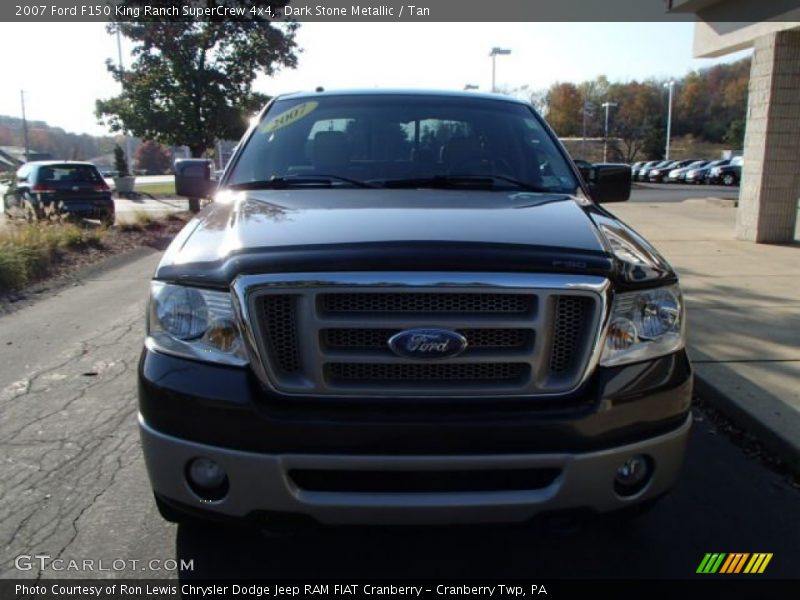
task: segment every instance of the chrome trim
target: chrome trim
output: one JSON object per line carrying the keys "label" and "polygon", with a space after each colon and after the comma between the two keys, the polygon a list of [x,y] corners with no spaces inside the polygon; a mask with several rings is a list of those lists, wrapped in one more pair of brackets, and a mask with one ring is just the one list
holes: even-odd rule
{"label": "chrome trim", "polygon": [[[509,398],[554,397],[567,396],[582,386],[597,366],[601,354],[610,312],[612,289],[609,279],[600,276],[563,274],[460,272],[326,272],[322,273],[295,273],[240,275],[231,285],[234,309],[242,332],[251,366],[259,379],[268,389],[277,394],[290,397],[294,396],[332,398],[349,398],[366,395],[362,393],[316,393],[312,388],[305,392],[280,390],[267,368],[266,353],[260,341],[253,309],[254,298],[266,291],[285,290],[287,294],[296,289],[301,296],[306,290],[340,289],[353,287],[374,290],[401,288],[405,291],[449,288],[460,289],[467,293],[475,289],[480,293],[495,291],[499,293],[521,291],[562,293],[566,291],[587,292],[595,295],[599,302],[599,314],[588,359],[575,385],[566,390],[527,394],[495,392],[490,394],[446,395],[449,399],[480,399],[500,396]],[[380,394],[370,393],[368,397],[383,398],[407,398],[446,397],[421,394]],[[455,357],[455,361],[470,362],[463,357]],[[477,362],[491,362],[491,358]]]}

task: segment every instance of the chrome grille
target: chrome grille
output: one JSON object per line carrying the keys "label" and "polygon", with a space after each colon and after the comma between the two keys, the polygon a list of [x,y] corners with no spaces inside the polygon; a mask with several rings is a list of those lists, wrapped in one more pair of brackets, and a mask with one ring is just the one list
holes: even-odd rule
{"label": "chrome grille", "polygon": [[289,295],[272,296],[269,301],[261,302],[262,314],[262,334],[266,344],[269,357],[277,370],[284,374],[293,374],[299,372],[301,367],[300,351],[298,337],[298,327],[296,311],[297,297]]}
{"label": "chrome grille", "polygon": [[[562,394],[574,389],[585,377],[597,340],[606,305],[607,280],[600,277],[521,274],[419,273],[392,272],[388,273],[325,273],[249,276],[240,277],[234,286],[240,304],[254,369],[261,379],[279,393],[301,396],[366,397],[505,397]],[[388,339],[397,332],[419,328],[438,328],[461,333],[467,340],[467,349],[459,355],[433,360],[397,356],[388,348]]]}
{"label": "chrome grille", "polygon": [[484,314],[505,313],[523,314],[532,311],[536,297],[521,294],[427,293],[335,293],[321,295],[320,302],[323,310],[332,313],[476,313]]}
{"label": "chrome grille", "polygon": [[592,302],[590,298],[560,295],[556,297],[555,319],[552,349],[550,359],[550,371],[559,374],[567,372],[575,366],[576,360],[580,358],[581,343],[587,331],[586,323],[591,313]]}
{"label": "chrome grille", "polygon": [[[388,351],[388,339],[402,330],[398,329],[366,329],[348,328],[346,329],[326,329],[321,331],[321,342],[324,348],[346,351],[356,349],[363,350],[367,349]],[[468,349],[483,348],[512,349],[522,349],[530,346],[533,341],[533,330],[527,329],[464,329],[456,331],[467,339]]]}

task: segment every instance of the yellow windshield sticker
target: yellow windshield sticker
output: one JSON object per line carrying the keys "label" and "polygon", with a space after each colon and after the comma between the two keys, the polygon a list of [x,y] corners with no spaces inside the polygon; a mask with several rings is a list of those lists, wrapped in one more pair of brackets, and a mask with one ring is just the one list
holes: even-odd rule
{"label": "yellow windshield sticker", "polygon": [[318,102],[310,101],[298,105],[278,115],[260,127],[259,131],[266,134],[291,124],[303,118],[312,112],[318,106]]}

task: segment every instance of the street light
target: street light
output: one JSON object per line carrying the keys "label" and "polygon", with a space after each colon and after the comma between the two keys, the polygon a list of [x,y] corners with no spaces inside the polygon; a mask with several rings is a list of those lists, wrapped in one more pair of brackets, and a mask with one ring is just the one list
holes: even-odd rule
{"label": "street light", "polygon": [[603,151],[603,162],[607,162],[607,145],[608,139],[609,117],[609,108],[618,106],[617,103],[610,102],[606,102],[601,105],[605,110],[604,142]]}
{"label": "street light", "polygon": [[666,139],[665,156],[665,160],[669,160],[670,150],[671,129],[672,115],[673,91],[675,80],[671,80],[663,85],[667,88],[669,92],[668,97],[668,105],[667,128]]}
{"label": "street light", "polygon": [[497,47],[493,47],[489,55],[492,59],[492,86],[491,88],[492,92],[496,92],[496,82],[495,78],[496,74],[496,57],[499,55],[511,55],[511,49],[505,49]]}

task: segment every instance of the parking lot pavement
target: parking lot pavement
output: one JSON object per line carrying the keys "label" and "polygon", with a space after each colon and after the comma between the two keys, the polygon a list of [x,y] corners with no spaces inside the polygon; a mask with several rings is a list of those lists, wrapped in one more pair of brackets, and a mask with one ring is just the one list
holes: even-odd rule
{"label": "parking lot pavement", "polygon": [[[796,291],[800,274],[799,247],[795,244],[755,244],[735,239],[736,208],[701,200],[689,200],[679,204],[649,203],[623,203],[608,206],[610,210],[652,241],[678,272],[688,307],[689,336],[688,349],[703,393],[765,441],[800,472],[800,391],[796,383],[800,380],[800,305]],[[799,217],[796,238],[800,240],[800,221]]]}
{"label": "parking lot pavement", "polygon": [[674,184],[662,184],[635,182],[633,186],[630,200],[634,202],[681,202],[690,199],[709,197],[728,199],[738,199],[739,187]]}
{"label": "parking lot pavement", "polygon": [[0,412],[0,453],[4,467],[0,488],[0,577],[108,577],[109,572],[15,571],[12,559],[21,554],[44,553],[64,559],[125,559],[127,566],[113,576],[166,577],[174,572],[141,570],[149,559],[193,559],[194,570],[183,577],[453,577],[692,577],[705,552],[773,552],[766,577],[796,578],[800,550],[796,539],[800,526],[800,493],[786,481],[743,453],[700,415],[691,435],[687,464],[677,489],[636,526],[621,528],[600,524],[555,533],[546,528],[528,526],[436,529],[340,529],[295,537],[271,537],[231,528],[176,527],[161,521],[152,502],[136,429],[135,371],[142,340],[144,306],[147,283],[160,254],[151,252],[114,270],[96,272],[92,277],[0,319]]}

